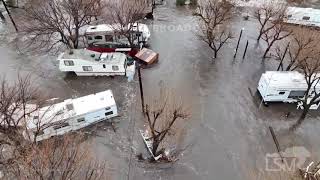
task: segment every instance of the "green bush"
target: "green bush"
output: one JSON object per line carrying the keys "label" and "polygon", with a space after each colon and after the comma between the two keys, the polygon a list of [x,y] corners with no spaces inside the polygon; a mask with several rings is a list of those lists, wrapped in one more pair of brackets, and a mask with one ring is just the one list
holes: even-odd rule
{"label": "green bush", "polygon": [[185,5],[185,1],[187,0],[176,0],[176,5],[183,6],[181,5]]}

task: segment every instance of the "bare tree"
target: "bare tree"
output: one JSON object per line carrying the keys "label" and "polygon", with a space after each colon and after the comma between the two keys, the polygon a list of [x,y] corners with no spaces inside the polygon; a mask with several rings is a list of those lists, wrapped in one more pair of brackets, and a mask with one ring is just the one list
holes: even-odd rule
{"label": "bare tree", "polygon": [[263,35],[272,29],[277,25],[277,23],[273,23],[273,21],[278,21],[284,18],[286,9],[286,5],[282,4],[280,4],[274,0],[270,0],[272,1],[265,1],[261,6],[256,9],[254,13],[254,17],[258,20],[260,26],[259,33],[258,38],[257,36],[257,41],[259,41]]}
{"label": "bare tree", "polygon": [[105,12],[104,16],[107,22],[113,25],[112,27],[118,34],[118,36],[123,36],[127,39],[130,46],[134,46],[134,41],[139,37],[135,37],[134,26],[136,26],[136,22],[140,20],[146,16],[149,5],[149,1],[147,0],[116,0],[118,1],[107,0],[106,7],[107,11]]}
{"label": "bare tree", "polygon": [[[290,45],[288,49],[287,67],[284,69],[287,71],[293,71],[298,69],[300,65],[301,62],[306,61],[304,60],[310,56],[308,55],[312,55],[317,43],[317,35],[314,31],[304,28],[301,28],[294,30],[291,37],[289,41]],[[284,50],[282,50],[279,46],[276,50],[276,54],[275,56],[277,60],[281,60],[284,61],[283,56],[285,56],[284,54]],[[282,67],[284,62],[280,62]]]}
{"label": "bare tree", "polygon": [[54,138],[50,139],[38,145],[34,144],[29,145],[23,154],[14,155],[15,157],[10,164],[6,166],[5,176],[9,178],[26,179],[59,179],[64,180],[75,179],[92,180],[104,178],[105,180],[105,163],[97,161],[91,156],[93,156],[89,150],[89,144],[81,142],[83,137],[76,135],[68,135],[61,138],[62,139]]}
{"label": "bare tree", "polygon": [[[1,80],[0,91],[0,133],[2,134],[1,138],[1,142],[5,144],[13,144],[18,145],[22,143],[24,138],[21,132],[23,129],[21,128],[24,123],[25,125],[25,120],[27,116],[34,112],[38,110],[39,106],[41,106],[44,102],[39,98],[40,94],[38,90],[31,85],[30,76],[23,78],[20,75],[16,83],[10,85],[4,78]],[[33,104],[35,101],[37,105]]]}
{"label": "bare tree", "polygon": [[154,100],[152,104],[147,104],[145,110],[145,116],[147,121],[148,127],[148,131],[152,145],[152,152],[155,157],[161,154],[165,156],[162,157],[169,161],[170,158],[164,155],[165,151],[169,150],[169,146],[170,140],[174,140],[173,136],[174,134],[178,138],[173,141],[174,145],[178,145],[177,140],[181,139],[181,135],[177,132],[183,133],[184,125],[189,116],[189,113],[181,101],[177,100],[177,99],[172,93],[162,92],[158,100]]}
{"label": "bare tree", "polygon": [[79,46],[80,29],[86,25],[90,24],[93,19],[101,14],[103,6],[102,0],[29,0],[25,7],[25,13],[21,17],[19,24],[21,25],[21,34],[24,36],[23,41],[28,40],[26,44],[27,47],[33,47],[33,49],[39,49],[49,51],[58,46],[63,44],[69,48],[78,48]]}
{"label": "bare tree", "polygon": [[225,1],[215,0],[210,0],[205,3],[198,5],[196,12],[193,15],[199,19],[199,25],[201,32],[199,35],[200,39],[206,43],[214,52],[214,58],[217,58],[217,55],[220,49],[224,46],[226,42],[232,38],[232,34],[228,26],[232,17],[232,12],[234,4],[229,1],[223,0]]}
{"label": "bare tree", "polygon": [[[103,173],[103,164],[94,161],[85,150],[90,148],[82,144],[82,139],[75,136],[62,138],[63,139],[55,138],[47,140],[41,143],[36,143],[36,139],[30,137],[39,135],[39,131],[43,130],[53,124],[43,115],[46,111],[42,112],[43,116],[37,117],[37,127],[35,131],[29,131],[28,124],[31,120],[30,116],[36,115],[42,105],[46,104],[42,94],[37,88],[33,86],[29,76],[23,78],[19,76],[16,83],[10,83],[3,78],[0,85],[0,167],[3,171],[6,179],[69,179],[98,179]],[[45,120],[48,124],[39,123]]]}
{"label": "bare tree", "polygon": [[299,98],[298,101],[302,106],[303,107],[303,111],[296,123],[289,129],[294,130],[300,126],[305,119],[305,118],[309,111],[312,105],[316,105],[316,104],[320,103],[320,93],[319,89],[315,88],[319,85],[320,77],[318,73],[320,72],[320,63],[319,59],[320,55],[319,44],[318,46],[313,48],[317,50],[315,51],[306,58],[299,63],[299,70],[303,72],[302,73],[304,76],[307,87],[305,94],[303,98]]}
{"label": "bare tree", "polygon": [[273,28],[269,30],[264,32],[262,36],[262,39],[267,43],[267,47],[263,55],[263,58],[266,58],[269,52],[273,46],[277,41],[280,41],[286,38],[291,35],[292,31],[285,28],[285,24],[280,20],[277,22],[273,22],[274,24]]}

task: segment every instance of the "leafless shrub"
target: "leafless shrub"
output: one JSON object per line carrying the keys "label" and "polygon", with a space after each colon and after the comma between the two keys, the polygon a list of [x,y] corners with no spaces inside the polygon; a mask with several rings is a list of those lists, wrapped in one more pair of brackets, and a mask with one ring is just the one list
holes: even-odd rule
{"label": "leafless shrub", "polygon": [[232,34],[229,28],[230,21],[232,17],[232,12],[234,5],[231,1],[210,0],[197,6],[195,14],[193,15],[199,19],[199,25],[201,33],[198,34],[199,38],[209,46],[214,52],[214,58],[217,58],[217,55],[220,49],[224,46],[226,42],[232,38]]}
{"label": "leafless shrub", "polygon": [[81,143],[81,136],[65,136],[61,139],[55,138],[50,139],[38,145],[34,144],[29,145],[27,149],[24,149],[24,153],[17,154],[10,164],[6,168],[5,175],[10,178],[25,179],[59,179],[63,180],[74,179],[79,179],[88,180],[101,179],[105,174],[105,164],[94,160],[94,158],[89,150],[89,144]]}

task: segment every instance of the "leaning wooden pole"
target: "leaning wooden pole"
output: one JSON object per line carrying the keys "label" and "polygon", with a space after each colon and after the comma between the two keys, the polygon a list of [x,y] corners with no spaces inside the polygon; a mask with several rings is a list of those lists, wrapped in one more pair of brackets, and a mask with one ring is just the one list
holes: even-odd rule
{"label": "leaning wooden pole", "polygon": [[236,49],[234,56],[234,59],[236,57],[239,46],[241,39],[243,31],[243,29],[241,29],[239,37],[237,44]]}
{"label": "leaning wooden pole", "polygon": [[5,0],[1,0],[10,18],[15,28],[16,32],[18,32],[18,29],[15,22],[12,17],[10,11],[9,11],[7,6],[5,2],[3,1]]}
{"label": "leaning wooden pole", "polygon": [[285,51],[282,57],[281,58],[279,65],[277,69],[278,72],[281,66],[282,68],[283,66],[283,61],[285,57],[289,47],[290,43],[291,42],[289,42],[286,47]]}
{"label": "leaning wooden pole", "polygon": [[244,59],[246,55],[247,50],[249,43],[249,41],[247,40],[245,48],[242,59]]}
{"label": "leaning wooden pole", "polygon": [[138,72],[139,82],[140,91],[141,101],[142,111],[144,115],[145,113],[144,97],[143,88],[141,74],[141,69],[140,71],[141,68],[139,64],[138,68]]}
{"label": "leaning wooden pole", "polygon": [[276,146],[277,150],[282,162],[284,162],[281,152],[280,146],[275,134],[273,129],[270,125],[269,128],[269,129],[272,136],[274,142]]}

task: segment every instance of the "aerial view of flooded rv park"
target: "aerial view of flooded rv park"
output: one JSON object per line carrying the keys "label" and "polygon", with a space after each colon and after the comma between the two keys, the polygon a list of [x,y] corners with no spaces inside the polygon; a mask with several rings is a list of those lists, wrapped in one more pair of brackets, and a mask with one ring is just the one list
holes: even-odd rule
{"label": "aerial view of flooded rv park", "polygon": [[320,179],[320,71],[320,2],[316,0],[0,0],[0,179],[30,179],[91,180],[95,179],[136,180],[303,180],[316,180]]}

